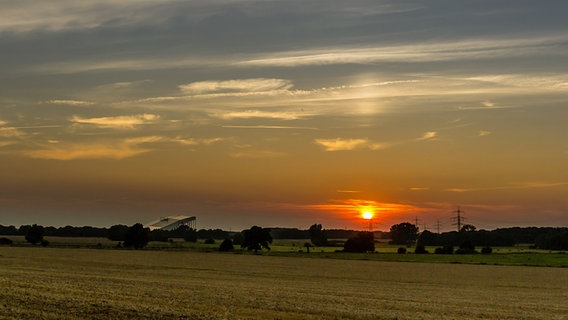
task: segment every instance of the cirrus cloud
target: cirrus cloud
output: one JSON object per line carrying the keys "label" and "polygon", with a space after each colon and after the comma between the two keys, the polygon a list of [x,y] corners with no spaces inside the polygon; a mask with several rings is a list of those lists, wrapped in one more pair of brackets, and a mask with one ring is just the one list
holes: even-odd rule
{"label": "cirrus cloud", "polygon": [[138,114],[140,115],[124,116],[108,117],[88,118],[84,118],[77,116],[73,116],[70,121],[77,124],[83,124],[92,125],[103,128],[133,129],[136,126],[149,123],[153,121],[158,120],[161,116],[154,114]]}
{"label": "cirrus cloud", "polygon": [[359,149],[364,149],[377,150],[386,148],[389,145],[380,143],[373,142],[367,139],[347,139],[337,138],[335,139],[315,139],[315,143],[323,147],[325,151],[349,151]]}
{"label": "cirrus cloud", "polygon": [[289,80],[269,78],[253,78],[251,79],[240,79],[221,81],[204,81],[194,82],[178,86],[181,91],[186,94],[201,94],[227,92],[264,92],[278,90],[289,90],[293,85]]}

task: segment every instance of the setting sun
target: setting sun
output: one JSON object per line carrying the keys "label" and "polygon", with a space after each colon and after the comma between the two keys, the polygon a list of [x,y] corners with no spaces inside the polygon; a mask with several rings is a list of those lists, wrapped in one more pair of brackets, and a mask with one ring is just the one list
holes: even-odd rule
{"label": "setting sun", "polygon": [[363,211],[363,218],[368,220],[373,218],[373,213],[369,211],[365,211],[364,213]]}

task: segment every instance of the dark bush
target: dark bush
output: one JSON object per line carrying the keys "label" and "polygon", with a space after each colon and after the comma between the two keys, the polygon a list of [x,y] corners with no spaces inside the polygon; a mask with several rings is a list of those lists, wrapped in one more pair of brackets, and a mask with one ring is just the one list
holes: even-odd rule
{"label": "dark bush", "polygon": [[211,238],[209,238],[205,240],[204,243],[207,244],[215,244],[215,240]]}
{"label": "dark bush", "polygon": [[150,232],[148,228],[144,228],[142,224],[137,223],[132,226],[128,228],[125,236],[125,240],[122,245],[127,248],[132,247],[136,249],[140,249],[145,247],[149,241],[149,234]]}
{"label": "dark bush", "polygon": [[452,246],[443,246],[445,247],[440,247],[436,248],[434,253],[437,254],[453,254],[454,252],[454,247]]}
{"label": "dark bush", "polygon": [[415,254],[427,254],[429,253],[426,249],[424,245],[417,245],[415,249]]}
{"label": "dark bush", "polygon": [[405,254],[407,251],[408,250],[404,247],[400,247],[397,249],[397,253],[400,254]]}
{"label": "dark bush", "polygon": [[44,235],[44,228],[39,225],[35,224],[28,228],[26,235],[25,236],[26,241],[34,245],[42,242]]}
{"label": "dark bush", "polygon": [[51,243],[47,240],[43,239],[41,242],[41,246],[46,247]]}
{"label": "dark bush", "polygon": [[481,253],[484,254],[491,254],[492,252],[492,248],[488,246],[485,246],[487,247],[483,247],[481,250]]}
{"label": "dark bush", "polygon": [[368,252],[375,252],[374,240],[374,236],[372,232],[359,232],[357,236],[354,237],[347,240],[344,245],[344,251],[347,252],[359,253]]}
{"label": "dark bush", "polygon": [[113,225],[108,229],[107,234],[108,239],[114,241],[124,241],[125,239],[128,228],[128,226],[124,225]]}
{"label": "dark bush", "polygon": [[12,245],[13,243],[14,242],[10,239],[3,237],[4,238],[0,238],[0,245]]}
{"label": "dark bush", "polygon": [[242,231],[244,238],[243,242],[241,245],[242,248],[245,248],[250,251],[254,250],[256,252],[264,248],[270,250],[269,244],[271,244],[273,240],[270,234],[270,229],[257,226],[254,226],[249,229]]}
{"label": "dark bush", "polygon": [[469,254],[476,253],[475,248],[472,242],[468,240],[465,240],[460,244],[459,249],[454,253],[459,254]]}
{"label": "dark bush", "polygon": [[219,252],[220,251],[224,252],[231,251],[234,249],[233,242],[229,239],[225,239],[221,244],[219,248]]}

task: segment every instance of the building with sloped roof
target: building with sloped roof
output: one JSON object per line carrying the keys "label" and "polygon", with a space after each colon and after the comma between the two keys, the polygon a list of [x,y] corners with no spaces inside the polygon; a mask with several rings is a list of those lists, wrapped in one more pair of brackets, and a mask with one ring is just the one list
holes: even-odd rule
{"label": "building with sloped roof", "polygon": [[162,217],[159,219],[148,223],[144,226],[152,230],[164,230],[169,231],[174,230],[178,228],[183,225],[185,225],[192,229],[196,229],[196,216],[185,216],[179,215],[181,216],[170,216]]}

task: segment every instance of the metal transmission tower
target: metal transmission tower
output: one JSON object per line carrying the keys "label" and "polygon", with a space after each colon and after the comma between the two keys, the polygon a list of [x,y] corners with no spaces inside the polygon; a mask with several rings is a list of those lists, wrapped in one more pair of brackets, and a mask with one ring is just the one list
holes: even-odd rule
{"label": "metal transmission tower", "polygon": [[452,213],[454,213],[458,214],[454,217],[452,217],[452,220],[457,221],[452,225],[457,225],[457,229],[459,233],[460,232],[462,227],[462,222],[467,219],[463,217],[462,214],[463,213],[464,213],[461,209],[459,205],[457,210]]}
{"label": "metal transmission tower", "polygon": [[440,234],[440,221],[438,218],[436,226],[437,228],[437,233]]}

